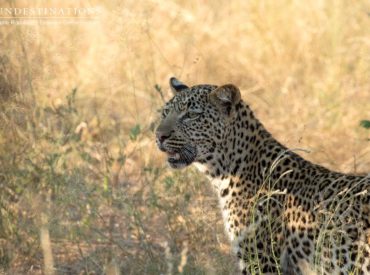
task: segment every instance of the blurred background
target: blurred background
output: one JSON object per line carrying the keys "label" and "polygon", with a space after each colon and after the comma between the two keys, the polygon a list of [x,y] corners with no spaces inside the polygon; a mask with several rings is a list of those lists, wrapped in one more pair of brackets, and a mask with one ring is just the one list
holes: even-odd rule
{"label": "blurred background", "polygon": [[[168,168],[164,155],[157,150],[153,132],[161,105],[171,97],[168,85],[168,77],[175,76],[189,85],[234,83],[242,90],[242,97],[276,138],[289,147],[307,149],[310,153],[301,153],[304,158],[341,172],[370,173],[370,130],[366,129],[364,120],[370,120],[370,1],[328,0],[299,1],[298,0],[247,0],[247,1],[0,1],[0,7],[97,8],[99,12],[88,18],[77,18],[78,16],[56,20],[50,17],[31,23],[0,25],[0,274],[235,274],[237,266],[225,236],[216,196],[204,176],[191,167],[176,172]],[[78,22],[68,22],[74,17]]]}

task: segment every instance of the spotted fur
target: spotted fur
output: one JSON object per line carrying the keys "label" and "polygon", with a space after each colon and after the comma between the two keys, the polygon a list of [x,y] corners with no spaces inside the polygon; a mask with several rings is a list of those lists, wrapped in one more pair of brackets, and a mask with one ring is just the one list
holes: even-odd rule
{"label": "spotted fur", "polygon": [[255,116],[247,104],[241,99],[238,88],[230,84],[219,87],[212,85],[200,85],[189,87],[172,77],[170,84],[175,96],[165,104],[160,125],[157,129],[157,143],[159,148],[168,154],[170,166],[174,168],[182,168],[193,163],[209,177],[218,195],[226,230],[230,238],[234,253],[240,259],[241,274],[370,274],[370,178],[334,172],[304,159],[275,140]]}

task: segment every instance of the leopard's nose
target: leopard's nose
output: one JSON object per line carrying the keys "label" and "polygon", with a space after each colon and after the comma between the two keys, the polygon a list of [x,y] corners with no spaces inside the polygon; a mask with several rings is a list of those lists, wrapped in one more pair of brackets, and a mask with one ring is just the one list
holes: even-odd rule
{"label": "leopard's nose", "polygon": [[169,138],[171,134],[167,132],[157,131],[156,134],[156,136],[160,143],[162,143],[167,139]]}

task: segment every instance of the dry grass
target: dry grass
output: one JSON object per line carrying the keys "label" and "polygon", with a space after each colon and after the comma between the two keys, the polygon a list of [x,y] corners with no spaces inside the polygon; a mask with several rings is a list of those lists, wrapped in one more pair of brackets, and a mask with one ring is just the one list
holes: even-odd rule
{"label": "dry grass", "polygon": [[[286,0],[214,1],[208,4],[202,1],[64,1],[63,6],[100,6],[102,13],[95,22],[73,24],[0,26],[0,208],[0,271],[11,274],[40,273],[44,272],[44,251],[51,251],[57,274],[95,273],[150,274],[170,273],[199,274],[234,274],[235,262],[229,251],[215,197],[205,179],[192,168],[179,172],[169,170],[154,143],[153,130],[162,100],[155,86],[162,91],[167,100],[170,96],[167,83],[169,77],[175,75],[189,84],[206,83],[222,84],[232,82],[241,88],[243,96],[271,132],[287,146],[311,150],[304,157],[333,169],[348,172],[368,172],[370,167],[369,132],[359,126],[359,121],[370,117],[370,6],[368,1],[290,1]],[[2,1],[0,6],[28,6],[26,1]],[[60,6],[60,1],[34,1],[34,6]],[[52,242],[48,246],[39,235],[47,234]]]}

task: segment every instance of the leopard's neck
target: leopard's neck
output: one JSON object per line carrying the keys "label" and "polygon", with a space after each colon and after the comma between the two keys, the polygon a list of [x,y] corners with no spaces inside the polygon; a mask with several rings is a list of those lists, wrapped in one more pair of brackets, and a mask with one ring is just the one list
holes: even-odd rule
{"label": "leopard's neck", "polygon": [[[280,161],[285,163],[293,161],[298,173],[300,167],[309,165],[309,163],[299,156],[290,151],[276,140],[271,135],[254,115],[248,105],[241,101],[236,107],[235,112],[235,118],[232,123],[226,127],[222,142],[217,144],[203,159],[197,167],[208,176],[216,188],[221,190],[232,181],[234,184],[248,182],[248,192],[252,194],[259,190],[268,175],[275,179],[287,172],[283,169],[284,165],[278,165]],[[280,181],[280,184],[276,185],[279,188],[285,188],[284,181]]]}

